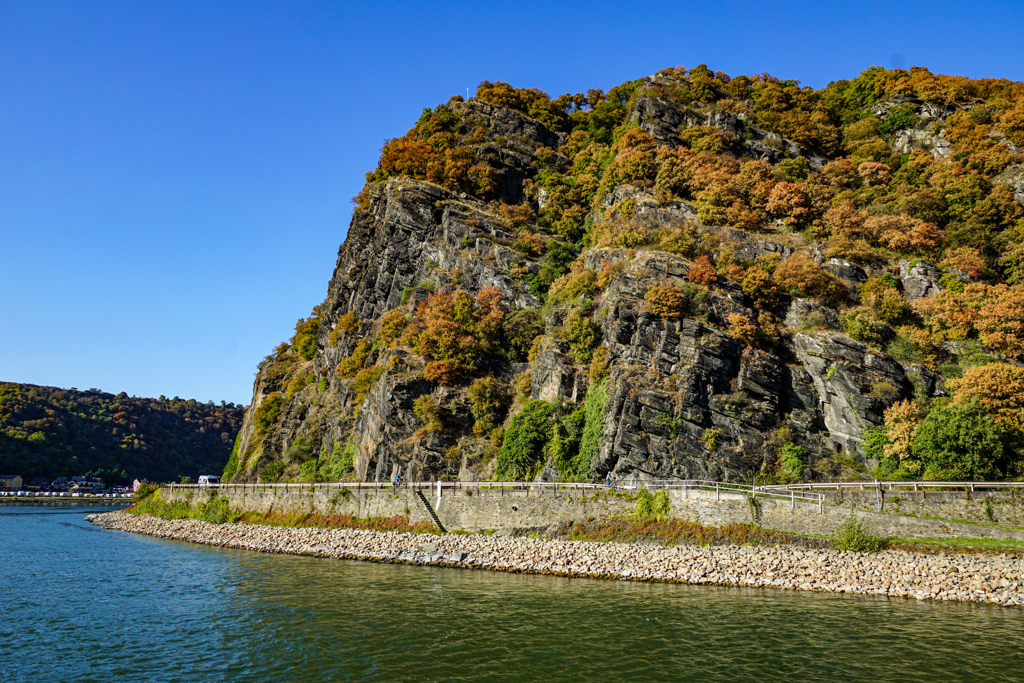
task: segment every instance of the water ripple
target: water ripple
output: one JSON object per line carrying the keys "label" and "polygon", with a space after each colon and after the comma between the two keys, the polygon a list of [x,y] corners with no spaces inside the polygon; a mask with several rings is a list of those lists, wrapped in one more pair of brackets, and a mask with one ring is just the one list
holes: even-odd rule
{"label": "water ripple", "polygon": [[76,532],[92,528],[79,517],[9,514],[0,519],[0,534],[21,541],[6,546],[0,576],[0,650],[17,655],[18,666],[0,672],[0,681],[276,681],[366,681],[705,680],[887,680],[922,681],[960,679],[1019,680],[1024,639],[1024,615],[1019,609],[823,594],[617,582],[349,562],[225,550],[114,532],[83,535]]}

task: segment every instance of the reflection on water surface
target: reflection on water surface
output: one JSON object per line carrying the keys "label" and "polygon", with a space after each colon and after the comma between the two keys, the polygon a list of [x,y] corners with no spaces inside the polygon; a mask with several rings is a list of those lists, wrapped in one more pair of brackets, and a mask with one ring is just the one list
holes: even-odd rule
{"label": "reflection on water surface", "polygon": [[96,534],[78,509],[15,508],[0,517],[6,556],[0,575],[0,648],[17,663],[1,680],[306,681],[347,680],[637,680],[950,680],[982,677],[988,681],[1021,680],[1024,611],[1012,608],[794,592],[613,582],[341,561],[225,550],[108,531]]}

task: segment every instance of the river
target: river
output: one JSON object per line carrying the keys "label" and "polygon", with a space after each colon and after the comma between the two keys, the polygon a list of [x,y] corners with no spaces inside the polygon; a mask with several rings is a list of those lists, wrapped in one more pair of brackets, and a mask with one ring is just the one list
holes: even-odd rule
{"label": "river", "polygon": [[0,506],[3,560],[0,564],[0,675],[1,681],[362,681],[423,681],[880,680],[909,681],[959,680],[1016,681],[1024,680],[1024,612],[1020,608],[767,590],[632,583],[343,561],[227,550],[99,529],[84,521],[85,514],[112,508],[70,504],[58,506]]}

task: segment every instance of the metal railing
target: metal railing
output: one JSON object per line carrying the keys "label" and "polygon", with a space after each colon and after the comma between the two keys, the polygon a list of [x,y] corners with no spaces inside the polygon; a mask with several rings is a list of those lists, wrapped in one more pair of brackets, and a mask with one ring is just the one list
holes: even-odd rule
{"label": "metal railing", "polygon": [[973,481],[952,482],[924,481],[905,481],[895,482],[875,480],[856,482],[813,482],[790,484],[767,485],[759,488],[767,490],[794,490],[801,491],[824,490],[855,490],[870,491],[874,490],[897,491],[952,490],[963,490],[973,492],[977,490],[1003,490],[1024,489],[1024,482],[995,482]]}
{"label": "metal railing", "polygon": [[85,499],[96,500],[119,499],[130,499],[132,495],[131,493],[59,492],[48,492],[15,490],[5,490],[0,492],[0,497],[32,498],[55,499]]}
{"label": "metal railing", "polygon": [[619,488],[636,489],[642,486],[650,491],[663,490],[703,490],[716,492],[716,500],[720,500],[721,493],[734,494],[752,497],[763,497],[788,500],[795,505],[796,501],[816,503],[821,511],[825,496],[821,494],[795,490],[778,490],[762,486],[703,480],[654,480],[644,481],[635,481],[618,482],[614,485]]}
{"label": "metal railing", "polygon": [[531,491],[543,492],[576,491],[611,491],[634,492],[642,488],[652,492],[663,490],[686,492],[692,490],[715,491],[717,500],[721,499],[722,494],[763,497],[790,501],[794,506],[797,501],[814,503],[821,507],[825,498],[823,494],[797,490],[704,480],[629,480],[607,483],[519,481],[515,482],[491,482],[487,481],[467,482],[455,481],[395,482],[343,482],[287,483],[169,484],[170,490],[205,490],[244,491],[275,490],[297,492],[319,490],[392,490],[428,490],[442,496],[444,492],[477,491],[523,492],[528,496]]}
{"label": "metal railing", "polygon": [[577,482],[490,482],[432,481],[406,482],[397,483],[393,482],[330,482],[248,483],[192,484],[167,484],[163,485],[173,490],[183,489],[190,490],[275,490],[292,491],[315,490],[412,490],[418,489],[435,490],[439,487],[443,490],[521,490],[525,491],[538,490],[609,490],[609,485]]}

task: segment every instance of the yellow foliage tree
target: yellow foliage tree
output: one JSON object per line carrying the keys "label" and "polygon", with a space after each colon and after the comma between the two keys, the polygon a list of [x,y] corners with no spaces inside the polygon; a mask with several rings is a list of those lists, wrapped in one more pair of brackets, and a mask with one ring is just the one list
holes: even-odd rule
{"label": "yellow foliage tree", "polygon": [[889,443],[884,446],[884,455],[899,463],[900,467],[911,473],[919,473],[921,468],[921,463],[913,454],[913,444],[915,431],[921,417],[919,405],[910,400],[904,400],[891,405],[884,413],[884,418],[888,433]]}
{"label": "yellow foliage tree", "polygon": [[960,403],[976,400],[988,410],[996,424],[1006,429],[1017,432],[1024,432],[1024,368],[1004,363],[996,363],[988,365],[969,367],[961,378],[947,381],[946,387],[953,392],[953,402]]}

